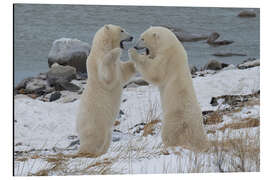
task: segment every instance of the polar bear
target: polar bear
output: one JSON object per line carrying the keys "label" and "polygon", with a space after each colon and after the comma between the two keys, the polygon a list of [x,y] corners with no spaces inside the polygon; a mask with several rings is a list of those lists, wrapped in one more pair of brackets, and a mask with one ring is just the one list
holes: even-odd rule
{"label": "polar bear", "polygon": [[[202,113],[196,97],[188,64],[186,51],[182,45],[171,31],[163,27],[151,27],[141,34],[139,41],[136,43],[135,47],[129,50],[129,56],[135,63],[135,67],[141,74],[145,80],[159,87],[164,118],[162,125],[162,140],[166,148],[167,147],[179,146],[197,151],[203,151],[207,149],[209,145],[209,143],[202,124]],[[146,54],[140,54],[136,52],[136,49],[146,49]]]}
{"label": "polar bear", "polygon": [[118,26],[109,24],[111,25],[105,25],[96,32],[93,40],[91,52],[87,60],[87,69],[88,77],[86,87],[80,99],[80,103],[77,118],[77,129],[80,141],[80,145],[79,154],[83,154],[92,157],[96,157],[106,153],[109,147],[111,140],[112,129],[113,123],[119,112],[122,90],[123,87],[136,71],[133,62],[129,61],[125,62],[120,62],[121,49],[123,49],[123,41],[132,41],[133,37],[126,32],[125,30]]}

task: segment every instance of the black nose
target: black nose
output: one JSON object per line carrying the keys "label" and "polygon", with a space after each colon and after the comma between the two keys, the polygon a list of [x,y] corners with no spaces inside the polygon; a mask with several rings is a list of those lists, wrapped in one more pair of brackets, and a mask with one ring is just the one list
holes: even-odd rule
{"label": "black nose", "polygon": [[130,41],[134,40],[133,39],[132,35],[130,38]]}

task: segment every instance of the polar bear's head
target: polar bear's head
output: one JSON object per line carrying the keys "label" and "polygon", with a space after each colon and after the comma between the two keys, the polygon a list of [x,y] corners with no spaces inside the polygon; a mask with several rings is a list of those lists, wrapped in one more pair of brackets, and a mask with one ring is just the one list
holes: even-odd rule
{"label": "polar bear's head", "polygon": [[164,51],[172,46],[175,46],[175,43],[178,41],[175,35],[168,29],[164,27],[161,27],[157,26],[155,27],[151,27],[141,34],[140,38],[137,42],[134,48],[138,50],[140,49],[144,49],[146,50],[146,54],[150,54],[150,56],[154,57],[157,55],[156,54],[164,52]]}
{"label": "polar bear's head", "polygon": [[118,26],[110,24],[104,26],[98,30],[96,34],[93,42],[93,46],[98,46],[98,48],[109,50],[120,47],[120,48],[124,49],[124,47],[123,43],[126,41],[132,41],[133,39],[133,37],[122,28],[119,26]]}

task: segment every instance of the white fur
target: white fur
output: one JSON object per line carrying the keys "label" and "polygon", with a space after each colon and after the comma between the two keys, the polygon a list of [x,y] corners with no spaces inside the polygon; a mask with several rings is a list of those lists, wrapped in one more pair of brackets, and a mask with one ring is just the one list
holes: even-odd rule
{"label": "white fur", "polygon": [[134,60],[137,69],[142,75],[145,80],[159,87],[164,117],[162,128],[162,139],[165,146],[180,146],[198,151],[204,151],[209,145],[208,140],[203,128],[201,110],[196,97],[188,64],[186,51],[182,45],[171,31],[166,28],[160,27],[151,27],[141,35],[138,45],[146,47],[149,49],[149,55],[138,54],[135,49],[130,49],[129,52],[130,58]]}
{"label": "white fur", "polygon": [[120,62],[121,49],[119,47],[121,41],[129,36],[125,31],[121,32],[122,28],[114,25],[106,25],[99,30],[98,30],[94,38],[90,55],[87,60],[87,66],[88,78],[86,87],[81,97],[77,120],[77,130],[79,134],[80,142],[80,149],[79,153],[86,154],[91,157],[96,157],[106,153],[110,145],[113,123],[116,118],[119,111],[122,88],[124,85],[135,72],[135,70],[133,62]]}

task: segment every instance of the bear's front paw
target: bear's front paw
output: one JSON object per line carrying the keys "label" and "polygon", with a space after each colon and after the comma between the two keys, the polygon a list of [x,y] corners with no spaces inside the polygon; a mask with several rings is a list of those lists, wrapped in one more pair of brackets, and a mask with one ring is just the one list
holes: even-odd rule
{"label": "bear's front paw", "polygon": [[138,54],[136,50],[134,48],[130,48],[128,51],[130,59],[136,61],[137,59]]}
{"label": "bear's front paw", "polygon": [[112,56],[116,57],[120,56],[121,52],[122,52],[121,48],[116,48],[112,49],[110,53],[112,54]]}

